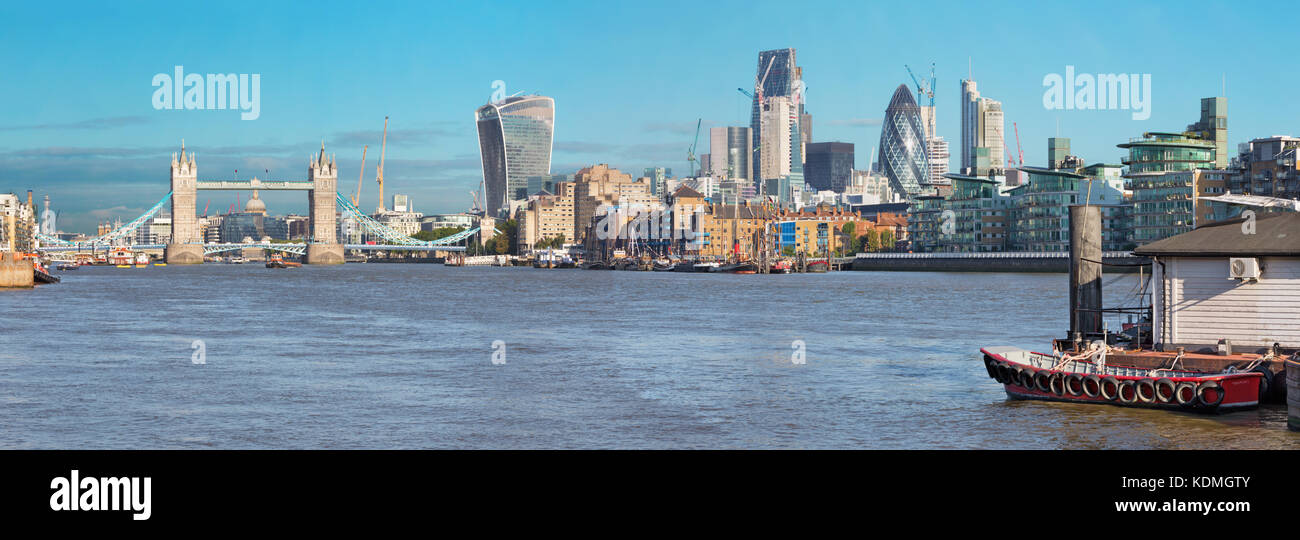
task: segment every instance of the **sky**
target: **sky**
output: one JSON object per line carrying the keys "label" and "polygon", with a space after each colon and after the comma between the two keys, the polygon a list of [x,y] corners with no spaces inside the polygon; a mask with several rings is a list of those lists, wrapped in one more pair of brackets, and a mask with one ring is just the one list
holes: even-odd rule
{"label": "sky", "polygon": [[[749,125],[750,103],[736,88],[753,90],[758,51],[794,47],[804,74],[814,142],[854,142],[857,168],[866,169],[880,137],[880,118],[898,84],[912,84],[904,65],[923,75],[935,63],[938,133],[949,141],[955,166],[960,138],[959,81],[971,74],[983,95],[1003,102],[1008,144],[1014,147],[1017,127],[1026,165],[1044,165],[1048,136],[1071,137],[1073,153],[1088,162],[1117,163],[1124,151],[1114,146],[1148,131],[1179,131],[1198,119],[1200,97],[1228,96],[1230,148],[1256,137],[1297,133],[1300,103],[1286,95],[1300,77],[1286,56],[1291,21],[1251,4],[1192,2],[902,2],[632,1],[548,2],[240,2],[216,4],[147,3],[5,3],[0,13],[0,192],[49,194],[63,231],[91,232],[101,219],[131,220],[168,193],[170,157],[182,144],[197,155],[199,179],[304,180],[308,156],[324,145],[338,159],[340,192],[356,191],[363,145],[368,145],[361,208],[377,206],[374,173],[385,115],[389,117],[384,194],[406,193],[425,214],[465,211],[482,176],[473,111],[491,98],[494,80],[504,81],[507,93],[539,93],[556,99],[556,118],[552,172],[559,175],[601,162],[638,176],[645,167],[661,166],[683,176],[698,119],[704,127],[696,153],[708,153],[708,126]],[[153,80],[180,65],[186,73],[258,74],[260,115],[247,121],[235,110],[155,109]],[[1057,110],[1044,107],[1044,77],[1065,74],[1068,65],[1078,74],[1150,74],[1150,117],[1135,121],[1131,110]],[[297,192],[261,194],[272,214],[306,213],[306,197]],[[248,193],[200,192],[199,205],[217,214]]]}

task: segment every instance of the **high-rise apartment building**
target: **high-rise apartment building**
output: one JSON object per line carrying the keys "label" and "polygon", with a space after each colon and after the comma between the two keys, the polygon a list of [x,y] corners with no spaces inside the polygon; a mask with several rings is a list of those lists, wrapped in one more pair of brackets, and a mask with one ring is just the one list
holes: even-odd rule
{"label": "high-rise apartment building", "polygon": [[1188,126],[1188,131],[1194,133],[1203,139],[1213,141],[1215,148],[1215,169],[1226,169],[1229,165],[1231,157],[1228,152],[1227,129],[1227,101],[1226,97],[1201,98],[1200,116],[1199,121]]}
{"label": "high-rise apartment building", "polygon": [[554,99],[544,96],[531,95],[510,97],[498,102],[485,105],[477,109],[475,115],[478,130],[480,151],[487,194],[485,204],[488,215],[496,215],[509,209],[511,201],[521,201],[527,199],[528,177],[533,176],[549,175],[553,142],[554,112]]}

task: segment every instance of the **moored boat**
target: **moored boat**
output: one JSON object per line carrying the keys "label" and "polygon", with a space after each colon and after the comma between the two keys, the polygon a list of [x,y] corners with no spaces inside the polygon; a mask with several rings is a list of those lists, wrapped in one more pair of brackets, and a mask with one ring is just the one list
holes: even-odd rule
{"label": "moored boat", "polygon": [[1135,407],[1160,408],[1212,413],[1253,408],[1259,405],[1262,374],[1257,371],[1235,371],[1210,372],[1167,368],[1153,369],[1106,363],[1107,346],[1099,343],[1087,351],[1076,355],[1049,355],[1012,347],[988,347],[981,349],[988,376],[1002,383],[1009,398],[1086,403],[1099,403]]}

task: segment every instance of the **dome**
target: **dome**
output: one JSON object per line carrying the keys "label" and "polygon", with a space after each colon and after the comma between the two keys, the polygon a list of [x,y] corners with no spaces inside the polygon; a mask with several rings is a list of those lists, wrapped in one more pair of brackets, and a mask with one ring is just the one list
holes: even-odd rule
{"label": "dome", "polygon": [[257,190],[254,190],[253,197],[247,201],[244,210],[247,213],[255,213],[266,214],[266,205],[259,199]]}

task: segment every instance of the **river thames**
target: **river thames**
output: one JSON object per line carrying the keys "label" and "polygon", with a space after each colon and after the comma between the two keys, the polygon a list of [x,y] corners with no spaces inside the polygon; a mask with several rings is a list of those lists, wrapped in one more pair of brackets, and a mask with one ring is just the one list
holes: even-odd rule
{"label": "river thames", "polygon": [[[1300,433],[1288,432],[1283,404],[1218,416],[1088,405],[1011,401],[987,375],[978,349],[987,345],[1012,345],[1046,351],[1067,325],[1067,274],[844,272],[786,275],[730,275],[476,267],[456,268],[427,264],[365,264],[273,270],[258,264],[128,269],[89,267],[63,273],[64,283],[27,290],[0,290],[0,448],[85,449],[144,448],[676,448],[1059,449],[1300,448]],[[1107,276],[1106,305],[1130,304],[1137,276]]]}

